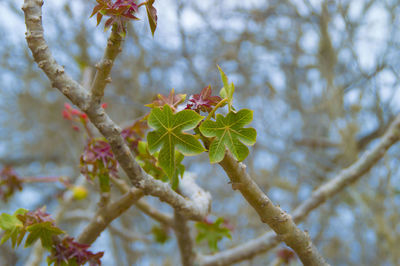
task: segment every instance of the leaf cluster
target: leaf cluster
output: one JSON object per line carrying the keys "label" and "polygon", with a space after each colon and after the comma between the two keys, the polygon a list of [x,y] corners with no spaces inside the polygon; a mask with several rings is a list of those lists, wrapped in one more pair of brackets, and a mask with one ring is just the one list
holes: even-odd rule
{"label": "leaf cluster", "polygon": [[138,12],[138,6],[135,2],[135,0],[118,0],[113,3],[111,0],[96,0],[97,4],[94,8],[90,17],[94,16],[96,13],[97,21],[97,25],[99,25],[103,17],[103,16],[107,16],[111,17],[105,22],[105,31],[107,31],[111,26],[115,24],[118,28],[118,32],[123,36],[127,35],[126,34],[126,28],[125,23],[129,20],[139,20],[134,14]]}
{"label": "leaf cluster", "polygon": [[73,237],[64,237],[63,239],[55,243],[55,244],[50,255],[47,259],[48,265],[63,266],[67,266],[84,265],[88,262],[90,266],[102,265],[100,260],[104,253],[104,252],[93,253],[87,249],[91,246],[90,245],[84,244],[79,243],[74,241]]}
{"label": "leaf cluster", "polygon": [[[230,150],[234,157],[239,161],[243,161],[249,154],[249,150],[246,145],[253,145],[256,141],[256,130],[252,128],[244,128],[252,121],[253,111],[246,109],[237,111],[232,107],[234,88],[233,83],[229,84],[228,78],[218,66],[224,86],[219,93],[221,97],[212,95],[212,90],[210,86],[203,88],[201,92],[190,97],[185,109],[178,112],[180,104],[184,102],[186,94],[176,94],[173,89],[168,96],[159,94],[156,100],[146,106],[152,108],[147,120],[149,127],[153,129],[147,136],[149,155],[144,148],[139,154],[138,158],[147,172],[160,176],[159,167],[164,171],[175,187],[178,181],[177,173],[182,172],[180,163],[184,157],[178,159],[177,153],[186,156],[199,154],[206,150],[198,140],[202,137],[208,150],[211,163],[218,163],[224,158],[226,149]],[[227,102],[229,111],[225,116],[218,114],[215,118],[215,112],[226,104]],[[203,117],[200,112],[209,113],[202,123]],[[195,135],[184,132],[192,129],[195,131]],[[154,156],[155,160],[150,157]]]}
{"label": "leaf cluster", "polygon": [[153,5],[155,0],[149,0],[138,5],[135,0],[117,0],[114,2],[111,0],[96,0],[97,4],[93,9],[92,13],[90,17],[96,15],[97,21],[97,25],[99,25],[104,15],[109,17],[105,23],[105,31],[107,31],[112,25],[116,25],[119,34],[124,38],[126,34],[126,22],[130,20],[140,20],[135,16],[138,11],[140,6],[145,5],[149,23],[149,25],[153,36],[157,26],[157,11]]}
{"label": "leaf cluster", "polygon": [[20,245],[26,234],[27,236],[25,243],[25,247],[29,247],[39,239],[40,239],[43,247],[50,249],[53,243],[53,236],[65,233],[62,230],[55,226],[54,222],[51,218],[49,214],[45,213],[45,209],[43,208],[34,211],[30,211],[23,209],[19,209],[12,215],[5,213],[1,214],[0,219],[0,228],[4,230],[5,233],[0,242],[2,244],[11,238],[13,248]]}
{"label": "leaf cluster", "polygon": [[109,179],[110,175],[117,176],[117,162],[109,144],[106,140],[94,138],[95,139],[90,139],[83,152],[80,158],[81,173],[85,175],[88,179],[92,180],[96,177],[99,177],[100,187],[101,191],[106,192],[110,191]]}
{"label": "leaf cluster", "polygon": [[55,265],[59,266],[64,265],[83,265],[88,263],[92,266],[101,265],[100,259],[103,255],[103,252],[93,253],[88,250],[89,245],[82,244],[75,242],[73,238],[69,237],[60,238],[59,235],[66,233],[56,226],[54,221],[49,214],[45,212],[45,207],[33,211],[29,211],[25,209],[19,209],[12,215],[3,212],[0,216],[0,228],[4,231],[4,235],[0,241],[0,245],[5,243],[9,239],[11,239],[11,243],[13,248],[20,245],[26,235],[25,248],[30,246],[40,239],[42,246],[51,252],[51,254],[47,260],[49,265]]}

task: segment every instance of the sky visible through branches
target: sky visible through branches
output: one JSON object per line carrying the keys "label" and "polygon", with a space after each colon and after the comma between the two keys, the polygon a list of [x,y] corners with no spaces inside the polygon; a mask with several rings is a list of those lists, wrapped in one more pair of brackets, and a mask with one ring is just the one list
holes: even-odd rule
{"label": "sky visible through branches", "polygon": [[[257,141],[246,161],[251,175],[271,199],[290,213],[319,186],[332,178],[375,144],[389,124],[400,110],[398,47],[399,41],[395,1],[371,1],[370,7],[363,0],[347,1],[341,6],[335,1],[326,1],[326,10],[321,9],[323,1],[273,1],[266,7],[263,1],[224,1],[214,6],[215,1],[164,1],[156,1],[159,23],[154,38],[150,34],[144,12],[140,14],[141,21],[130,23],[122,57],[118,58],[112,73],[113,81],[105,96],[111,117],[119,124],[129,123],[149,111],[143,104],[148,104],[157,93],[168,94],[173,87],[177,93],[195,94],[210,84],[216,93],[222,86],[216,65],[220,65],[235,85],[235,101],[239,108],[254,109],[254,119],[251,126],[257,129]],[[62,118],[61,113],[65,99],[49,87],[48,82],[33,63],[25,42],[25,27],[21,10],[22,0],[1,2],[0,33],[5,37],[0,48],[1,112],[5,114],[0,117],[0,163],[27,160],[26,164],[15,167],[22,176],[76,176],[83,141]],[[331,199],[300,224],[300,229],[307,229],[321,251],[333,265],[349,265],[359,262],[377,262],[387,255],[386,265],[394,265],[400,258],[393,254],[393,247],[400,239],[390,237],[390,229],[398,215],[400,185],[398,163],[398,147],[394,147],[360,182]],[[97,20],[88,18],[95,1],[46,1],[43,10],[46,37],[57,61],[76,79],[84,82],[83,69],[96,63],[101,56],[108,34],[95,27]],[[198,174],[198,182],[213,195],[213,219],[222,216],[235,226],[231,240],[225,239],[219,243],[221,251],[265,233],[265,228],[237,191],[233,193],[223,172],[218,167],[209,167],[207,155],[198,159],[186,158],[184,162],[188,171]],[[154,244],[150,252],[146,241],[136,241],[128,248],[122,238],[113,239],[104,232],[92,249],[101,252],[106,247],[120,247],[137,252],[129,258],[122,256],[122,260],[137,259],[138,264],[158,263],[177,247],[174,238],[163,245]],[[40,196],[40,186],[24,189],[7,205],[0,205],[3,211],[12,211],[19,207],[32,209],[46,204],[51,214],[58,206],[50,200],[55,191],[62,191],[62,185],[55,184]],[[138,221],[142,214],[136,210],[129,210],[132,218],[124,218],[114,224],[116,228],[124,228],[134,221],[138,224],[133,233],[151,241],[150,219]],[[149,203],[166,212],[172,212],[170,207],[150,198]],[[103,263],[108,266],[119,252],[105,252]],[[373,256],[366,251],[377,246],[381,235],[388,244],[382,244]],[[275,252],[254,259],[254,263],[275,257]],[[79,223],[69,229],[72,234],[79,232],[85,223]],[[201,253],[209,253],[207,246],[200,246]],[[81,203],[76,208],[93,208]],[[398,236],[400,227],[391,228]]]}

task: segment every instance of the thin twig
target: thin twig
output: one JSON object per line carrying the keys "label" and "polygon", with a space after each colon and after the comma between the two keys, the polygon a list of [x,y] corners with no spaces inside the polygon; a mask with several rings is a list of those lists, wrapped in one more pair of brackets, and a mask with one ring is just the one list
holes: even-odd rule
{"label": "thin twig", "polygon": [[118,32],[118,27],[114,25],[112,28],[111,34],[107,42],[107,46],[104,53],[102,60],[96,65],[97,71],[93,82],[91,88],[92,97],[91,101],[91,105],[99,104],[104,96],[104,91],[107,84],[111,82],[110,72],[113,66],[115,60],[117,56],[121,51],[122,38]]}
{"label": "thin twig", "polygon": [[78,235],[77,242],[87,244],[92,244],[100,235],[107,227],[112,221],[121,215],[126,211],[139,199],[144,195],[143,191],[136,189],[132,188],[130,191],[117,200],[101,208],[99,208],[95,215],[79,236]]}

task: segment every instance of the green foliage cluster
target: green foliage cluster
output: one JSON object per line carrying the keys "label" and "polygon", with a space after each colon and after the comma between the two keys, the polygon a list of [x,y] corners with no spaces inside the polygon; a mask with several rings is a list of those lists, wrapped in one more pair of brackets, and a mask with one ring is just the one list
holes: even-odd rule
{"label": "green foliage cluster", "polygon": [[[249,155],[249,150],[246,145],[253,145],[256,141],[256,130],[253,128],[243,128],[252,121],[253,115],[252,111],[247,109],[236,111],[233,106],[233,99],[234,87],[233,83],[229,84],[226,74],[218,66],[224,86],[220,92],[220,102],[216,103],[211,101],[206,101],[204,95],[215,100],[215,96],[211,96],[211,88],[208,87],[203,90],[201,94],[192,96],[184,110],[178,111],[179,104],[185,100],[183,96],[175,96],[173,89],[168,97],[159,95],[157,100],[147,106],[153,108],[147,118],[148,126],[154,130],[147,134],[148,147],[149,153],[157,158],[156,165],[161,168],[176,187],[178,172],[182,175],[181,163],[183,156],[176,156],[177,152],[185,156],[197,155],[208,149],[210,161],[210,163],[218,163],[224,158],[227,148],[238,161],[242,161]],[[222,107],[228,102],[228,112],[225,116],[221,114],[217,114],[215,119],[215,112]],[[199,114],[201,110],[208,115],[205,119]],[[199,138],[205,140],[205,145],[200,144]],[[183,132],[194,129],[194,134]],[[205,147],[207,143],[211,143],[209,147]],[[146,167],[150,171],[150,167]]]}
{"label": "green foliage cluster", "polygon": [[91,266],[101,265],[100,259],[103,255],[103,251],[95,254],[86,249],[90,246],[75,242],[71,237],[60,238],[59,235],[65,234],[65,232],[56,226],[54,220],[45,211],[45,207],[33,211],[29,211],[25,209],[18,209],[11,215],[3,212],[0,216],[0,227],[4,232],[3,236],[0,241],[0,245],[4,244],[7,240],[11,239],[11,244],[13,248],[20,245],[25,237],[26,236],[24,248],[32,246],[36,241],[40,239],[41,245],[49,251],[50,255],[48,258],[48,265],[64,266],[65,265],[83,265],[89,262]]}
{"label": "green foliage cluster", "polygon": [[24,209],[19,209],[12,215],[3,212],[0,217],[0,228],[4,230],[5,232],[0,242],[2,244],[11,238],[13,248],[20,245],[26,234],[27,236],[25,243],[25,247],[31,246],[36,240],[40,239],[43,247],[50,248],[53,242],[53,236],[63,234],[63,231],[55,226],[52,220],[47,217],[49,216],[44,214],[43,210],[38,210],[34,212],[30,212]]}

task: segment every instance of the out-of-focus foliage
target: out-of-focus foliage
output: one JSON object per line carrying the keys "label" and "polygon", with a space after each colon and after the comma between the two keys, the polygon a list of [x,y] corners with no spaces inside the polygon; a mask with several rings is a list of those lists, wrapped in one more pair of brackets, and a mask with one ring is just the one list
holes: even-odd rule
{"label": "out-of-focus foliage", "polygon": [[205,240],[208,244],[210,250],[214,252],[218,251],[218,242],[225,237],[231,239],[231,237],[230,230],[224,226],[224,219],[220,217],[213,222],[209,221],[201,222],[196,223],[197,232],[196,241],[197,242],[201,242]]}
{"label": "out-of-focus foliage", "polygon": [[[153,4],[159,10],[157,30],[151,38],[145,12],[136,15],[142,20],[128,24],[123,54],[117,59],[105,97],[111,117],[125,127],[148,111],[143,105],[150,102],[162,89],[166,95],[174,87],[177,93],[196,93],[210,84],[213,89],[223,87],[215,67],[218,63],[235,84],[235,100],[239,109],[246,106],[254,110],[253,126],[258,132],[257,141],[246,161],[249,172],[267,194],[289,212],[312,193],[313,189],[353,162],[379,138],[398,111],[399,91],[399,1],[358,0],[330,1],[289,0],[285,1],[182,1],[162,0]],[[74,131],[61,115],[65,99],[54,90],[32,60],[24,39],[23,17],[19,9],[23,1],[4,0],[0,4],[6,15],[1,18],[0,62],[1,96],[0,164],[13,166],[21,176],[50,175],[65,175],[72,179],[79,175],[79,156],[85,143],[83,135]],[[400,210],[399,149],[396,145],[362,180],[312,213],[301,227],[307,229],[319,249],[332,265],[400,265],[400,254],[396,251],[400,245]],[[70,1],[47,1],[44,7],[44,20],[47,38],[56,58],[76,78],[88,88],[94,73],[93,65],[101,58],[107,35],[96,28],[96,21],[88,18],[96,1]],[[216,166],[210,166],[205,154],[201,160],[184,160],[187,170],[198,173],[200,182],[213,196],[213,212],[230,220],[235,226],[231,241],[222,241],[220,248],[224,249],[260,235],[266,230],[257,216],[239,196],[230,190],[222,171]],[[167,257],[174,265],[177,261],[176,245],[171,240],[162,246],[139,240],[133,241],[119,231],[128,230],[136,235],[150,234],[154,222],[133,208],[112,225],[119,230],[108,235],[104,233],[98,245],[111,251],[113,262],[118,265],[149,263],[160,264]],[[53,194],[63,192],[58,185],[49,185],[45,192],[40,185],[17,193],[1,209],[14,209],[16,205],[31,210],[45,204],[52,210],[58,205]],[[13,266],[17,260],[14,252],[4,244],[0,249],[0,261]],[[83,224],[71,218],[61,227],[73,235],[79,233]],[[72,210],[90,212],[95,208],[85,200],[74,203]],[[253,259],[255,265],[276,255],[271,253]],[[28,253],[18,253],[19,262],[26,260]],[[158,208],[168,211],[161,203]]]}
{"label": "out-of-focus foliage", "polygon": [[75,242],[72,237],[59,238],[58,235],[66,233],[55,225],[55,221],[51,218],[49,214],[45,212],[45,207],[32,211],[30,211],[20,208],[11,215],[3,212],[0,216],[0,228],[4,230],[4,235],[1,240],[0,245],[5,243],[9,239],[11,239],[12,247],[19,246],[25,238],[25,248],[32,246],[36,241],[40,240],[42,246],[52,253],[48,260],[49,265],[54,265],[58,266],[65,265],[84,265],[88,263],[92,266],[102,265],[100,260],[103,255],[103,252],[99,252],[95,254],[88,250],[89,245],[82,244]]}

